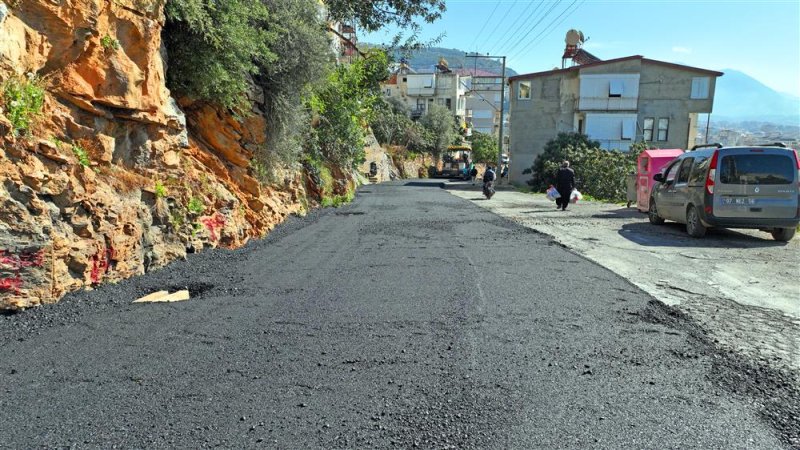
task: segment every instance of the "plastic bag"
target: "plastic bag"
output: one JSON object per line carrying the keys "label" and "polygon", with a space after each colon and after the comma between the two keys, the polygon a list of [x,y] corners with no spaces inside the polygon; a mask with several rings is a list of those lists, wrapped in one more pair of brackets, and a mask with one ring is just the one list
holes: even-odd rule
{"label": "plastic bag", "polygon": [[546,195],[549,200],[554,201],[559,198],[561,197],[559,192],[558,191],[555,187],[551,185],[546,191]]}
{"label": "plastic bag", "polygon": [[582,194],[576,189],[573,189],[570,198],[571,203],[576,203],[583,198]]}

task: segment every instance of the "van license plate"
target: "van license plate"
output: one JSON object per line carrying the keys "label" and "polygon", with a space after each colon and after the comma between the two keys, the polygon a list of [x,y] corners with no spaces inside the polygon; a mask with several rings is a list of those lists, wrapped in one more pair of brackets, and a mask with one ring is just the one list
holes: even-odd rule
{"label": "van license plate", "polygon": [[754,198],[740,197],[729,197],[724,199],[723,204],[743,205],[753,205],[757,202]]}

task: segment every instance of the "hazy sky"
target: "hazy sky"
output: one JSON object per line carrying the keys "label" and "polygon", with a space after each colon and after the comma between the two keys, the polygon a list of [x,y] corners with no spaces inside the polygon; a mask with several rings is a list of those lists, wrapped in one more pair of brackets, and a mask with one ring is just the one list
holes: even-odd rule
{"label": "hazy sky", "polygon": [[[587,39],[584,48],[604,60],[638,54],[650,58],[715,70],[730,68],[744,72],[778,91],[800,96],[800,0],[697,0],[636,0],[547,0],[543,1],[523,0],[447,0],[447,11],[442,19],[431,25],[425,24],[422,38],[430,39],[444,32],[444,37],[439,46],[509,56],[508,65],[520,73],[548,70],[560,65],[566,31],[572,28],[582,31]],[[391,30],[361,37],[362,41],[385,42]]]}

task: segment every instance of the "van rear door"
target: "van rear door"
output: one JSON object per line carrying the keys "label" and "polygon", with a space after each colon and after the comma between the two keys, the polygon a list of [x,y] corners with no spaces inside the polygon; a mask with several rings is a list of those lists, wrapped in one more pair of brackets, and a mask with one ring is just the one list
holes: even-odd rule
{"label": "van rear door", "polygon": [[714,197],[714,215],[718,217],[779,219],[796,217],[798,205],[798,173],[794,156],[791,152],[781,149],[752,148],[726,150],[720,153]]}

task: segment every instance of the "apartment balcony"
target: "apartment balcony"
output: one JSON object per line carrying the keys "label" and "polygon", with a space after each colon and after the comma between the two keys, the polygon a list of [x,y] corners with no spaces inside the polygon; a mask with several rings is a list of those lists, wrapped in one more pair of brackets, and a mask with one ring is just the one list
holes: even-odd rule
{"label": "apartment balcony", "polygon": [[578,110],[583,111],[638,111],[638,97],[587,97],[583,96],[579,98]]}
{"label": "apartment balcony", "polygon": [[411,110],[410,113],[412,119],[417,119],[424,115],[426,111],[424,107],[419,109],[419,107]]}

